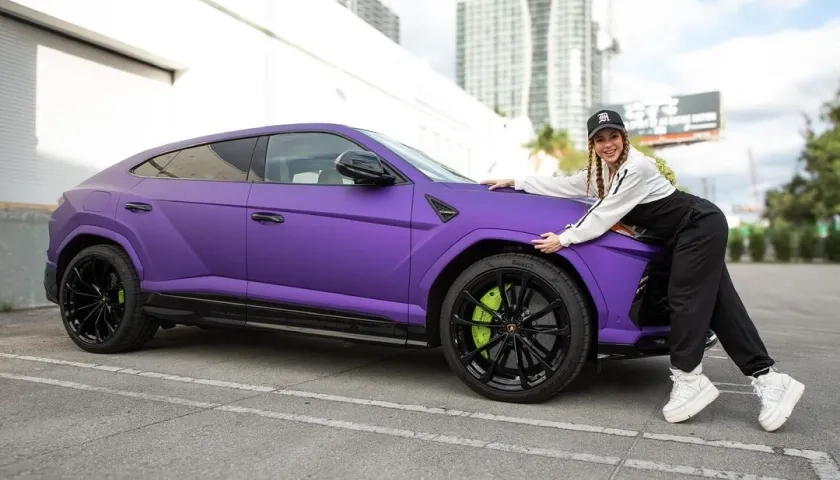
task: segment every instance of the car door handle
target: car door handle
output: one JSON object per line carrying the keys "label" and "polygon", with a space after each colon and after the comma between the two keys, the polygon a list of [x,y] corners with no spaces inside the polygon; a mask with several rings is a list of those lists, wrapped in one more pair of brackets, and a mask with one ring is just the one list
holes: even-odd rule
{"label": "car door handle", "polygon": [[283,223],[284,219],[282,215],[265,213],[253,213],[251,216],[252,220],[259,222]]}
{"label": "car door handle", "polygon": [[144,203],[132,203],[134,202],[125,204],[125,209],[126,209],[130,211],[151,211],[152,209],[153,208],[149,205]]}

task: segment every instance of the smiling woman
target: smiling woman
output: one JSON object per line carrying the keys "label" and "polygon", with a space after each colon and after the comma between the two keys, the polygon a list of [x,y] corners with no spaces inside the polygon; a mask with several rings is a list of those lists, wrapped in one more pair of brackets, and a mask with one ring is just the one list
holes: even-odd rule
{"label": "smiling woman", "polygon": [[759,422],[767,431],[774,431],[785,423],[804,391],[804,385],[790,377],[775,370],[774,361],[769,355],[730,278],[725,264],[728,230],[727,219],[717,206],[707,200],[676,189],[661,173],[655,161],[631,146],[623,120],[616,111],[601,110],[588,119],[590,164],[579,173],[568,177],[528,178],[488,181],[492,188],[510,186],[532,193],[570,198],[588,196],[594,176],[597,199],[579,221],[566,227],[562,233],[547,232],[533,242],[538,251],[552,253],[569,246],[588,242],[600,237],[621,221],[647,229],[663,241],[672,255],[667,292],[671,326],[669,343],[673,386],[669,403],[661,410],[667,422],[682,422],[695,416],[718,397],[719,391],[703,373],[702,360],[710,327],[742,373],[750,378],[762,402]]}

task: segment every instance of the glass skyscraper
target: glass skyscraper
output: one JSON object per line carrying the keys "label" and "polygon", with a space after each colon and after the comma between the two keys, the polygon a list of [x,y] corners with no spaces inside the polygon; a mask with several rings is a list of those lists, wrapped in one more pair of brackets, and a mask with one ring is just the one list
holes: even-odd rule
{"label": "glass skyscraper", "polygon": [[586,144],[586,121],[592,105],[601,101],[601,54],[597,48],[597,27],[591,19],[591,0],[457,0],[456,76],[459,86],[482,102],[510,117],[526,115],[538,130],[544,123],[568,131],[575,146],[583,149]]}

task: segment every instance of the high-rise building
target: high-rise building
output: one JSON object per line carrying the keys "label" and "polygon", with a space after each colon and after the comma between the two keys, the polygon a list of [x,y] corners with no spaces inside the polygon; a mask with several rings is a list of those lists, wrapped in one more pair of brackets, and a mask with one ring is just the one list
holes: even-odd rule
{"label": "high-rise building", "polygon": [[538,130],[544,123],[567,131],[576,147],[584,148],[586,144],[586,120],[593,103],[601,100],[600,67],[602,62],[597,47],[595,26],[591,18],[591,0],[457,0],[456,53],[456,80],[462,88],[485,104],[509,116],[527,116]]}
{"label": "high-rise building", "polygon": [[346,7],[366,22],[381,32],[395,42],[400,44],[400,21],[399,16],[380,0],[336,0],[342,5]]}

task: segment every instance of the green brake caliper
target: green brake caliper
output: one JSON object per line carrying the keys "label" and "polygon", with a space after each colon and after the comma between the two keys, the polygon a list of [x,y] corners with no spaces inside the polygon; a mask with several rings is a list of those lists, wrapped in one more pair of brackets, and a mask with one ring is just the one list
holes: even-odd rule
{"label": "green brake caliper", "polygon": [[[502,301],[498,287],[494,287],[478,300],[488,308],[494,311],[498,311],[501,306]],[[479,348],[487,344],[491,340],[493,329],[486,327],[479,327],[475,326],[471,329],[475,346]],[[491,315],[479,307],[475,307],[472,317],[472,321],[479,323],[490,323],[492,319]],[[486,358],[489,358],[488,350],[484,350],[480,353]],[[504,289],[509,290],[512,284],[506,284]]]}
{"label": "green brake caliper", "polygon": [[120,288],[118,291],[118,304],[124,304],[125,298],[125,293],[123,288]]}

